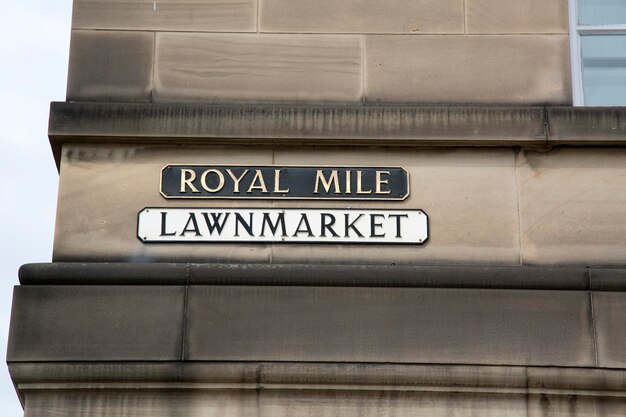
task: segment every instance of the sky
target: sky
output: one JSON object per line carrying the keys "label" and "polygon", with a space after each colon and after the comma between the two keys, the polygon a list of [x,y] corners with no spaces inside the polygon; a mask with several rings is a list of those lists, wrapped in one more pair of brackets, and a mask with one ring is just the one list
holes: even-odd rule
{"label": "sky", "polygon": [[[0,135],[0,235],[0,347],[6,352],[13,286],[18,284],[18,269],[23,263],[51,262],[58,177],[47,136],[47,126],[50,101],[65,101],[66,82],[71,20],[71,0],[2,0],[2,11],[0,15]],[[5,361],[0,366],[0,417],[22,416],[23,412],[9,376]]]}

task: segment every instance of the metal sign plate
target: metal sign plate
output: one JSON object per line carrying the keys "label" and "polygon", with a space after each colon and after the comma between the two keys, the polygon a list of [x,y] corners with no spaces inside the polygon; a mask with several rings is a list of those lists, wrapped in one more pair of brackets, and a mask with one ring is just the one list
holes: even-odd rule
{"label": "metal sign plate", "polygon": [[277,199],[323,199],[346,200],[403,200],[409,195],[409,177],[407,171],[400,167],[292,166],[204,165],[168,165],[161,170],[161,194],[166,198]]}
{"label": "metal sign plate", "polygon": [[381,244],[424,244],[428,237],[428,219],[426,214],[420,210],[338,209],[278,209],[256,208],[252,209],[232,208],[168,208],[148,207],[139,212],[137,233],[139,240],[145,243],[160,243],[245,242],[300,243],[358,243]]}

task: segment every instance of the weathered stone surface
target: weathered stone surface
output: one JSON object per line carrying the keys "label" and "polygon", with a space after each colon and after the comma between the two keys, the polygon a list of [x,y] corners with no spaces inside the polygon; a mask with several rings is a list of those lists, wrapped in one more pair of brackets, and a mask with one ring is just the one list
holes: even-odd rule
{"label": "weathered stone surface", "polygon": [[512,290],[393,289],[303,287],[190,286],[184,358],[196,361],[251,361],[376,362],[411,363],[492,364],[571,366],[593,366],[595,360],[591,335],[589,298],[585,292]]}
{"label": "weathered stone surface", "polygon": [[[401,149],[355,150],[344,152],[335,148],[301,148],[297,150],[276,150],[273,163],[282,164],[314,164],[322,161],[326,164],[341,164],[356,165],[360,161],[372,165],[401,165],[409,172],[411,193],[407,199],[401,202],[389,202],[385,207],[397,209],[422,209],[429,217],[429,240],[422,248],[406,245],[362,245],[356,248],[352,245],[315,245],[309,244],[272,246],[272,260],[279,262],[356,262],[371,263],[392,262],[398,264],[434,263],[439,264],[519,264],[519,242],[514,170],[513,164],[514,156],[511,150],[489,149],[479,151],[467,149],[423,149],[410,152]],[[326,207],[329,202],[317,201],[298,202],[286,201],[280,206],[289,207]],[[359,208],[376,207],[376,202],[350,202],[351,207]]]}
{"label": "weathered stone surface", "polygon": [[496,416],[504,412],[507,416],[526,417],[526,400],[523,394],[500,395],[473,393],[447,393],[427,392],[419,393],[395,391],[356,392],[348,390],[324,392],[301,390],[264,391],[260,393],[250,390],[228,390],[166,391],[161,390],[101,391],[72,392],[56,390],[27,393],[26,417],[41,417],[53,415],[61,415],[69,417],[96,417],[114,415],[123,417],[140,416],[166,416],[179,417],[209,415],[217,415],[231,417],[256,417],[260,415],[306,417],[323,415],[348,417],[379,416],[394,412],[419,417],[439,417],[448,416],[453,412],[460,417],[469,417],[477,415]]}
{"label": "weathered stone surface", "polygon": [[299,105],[196,104],[80,103],[52,102],[50,114],[49,136],[54,146],[58,148],[63,141],[80,142],[108,142],[112,140],[123,142],[195,144],[225,144],[248,143],[282,145],[320,144],[342,146],[376,145],[381,146],[435,145],[446,146],[504,146],[545,147],[549,145],[613,145],[626,144],[626,110],[622,108],[592,108],[570,107],[425,106]]}
{"label": "weathered stone surface", "polygon": [[128,416],[192,416],[210,413],[234,417],[263,415],[282,416],[370,416],[402,415],[421,416],[527,416],[528,411],[534,416],[556,416],[621,415],[624,405],[623,397],[624,371],[542,367],[538,368],[492,366],[426,365],[320,363],[272,363],[150,362],[76,363],[10,363],[9,369],[26,406],[26,416],[48,416],[52,413],[73,417]]}
{"label": "weathered stone surface", "polygon": [[466,14],[466,34],[500,34],[523,33],[568,33],[568,7],[567,0],[465,0]]}
{"label": "weathered stone surface", "polygon": [[49,135],[58,164],[60,156],[60,147],[63,142],[107,142],[111,141],[141,143],[207,144],[219,145],[230,144],[265,144],[298,146],[304,144],[347,146],[375,145],[380,146],[434,145],[457,146],[543,146],[547,140],[545,110],[539,107],[479,107],[475,106],[433,107],[387,107],[352,105],[315,106],[291,105],[264,105],[188,104],[70,103],[52,102]]}
{"label": "weathered stone surface", "polygon": [[526,368],[526,385],[529,391],[536,394],[553,392],[558,389],[562,394],[573,395],[578,392],[582,394],[590,391],[599,392],[604,391],[607,396],[618,395],[626,389],[626,369],[580,368],[558,368],[536,367]]}
{"label": "weathered stone surface", "polygon": [[360,102],[362,95],[362,51],[360,38],[355,36],[309,35],[190,34],[157,33],[155,77],[156,101],[196,101],[219,100],[336,102]]}
{"label": "weathered stone surface", "polygon": [[626,411],[626,397],[620,397],[596,395],[588,396],[583,395],[577,396],[576,395],[570,396],[544,394],[542,395],[529,395],[528,400],[528,417],[551,417],[555,416],[580,417],[598,416],[607,417],[620,417],[625,415]]}
{"label": "weathered stone surface", "polygon": [[259,414],[284,417],[310,417],[322,415],[349,417],[375,417],[393,415],[404,415],[418,417],[446,417],[452,415],[462,417],[504,415],[514,417],[526,417],[526,401],[524,395],[514,394],[499,396],[477,393],[424,392],[420,393],[397,391],[379,391],[374,394],[361,391],[336,391],[331,394],[320,392],[303,391],[269,391],[260,397]]}
{"label": "weathered stone surface", "polygon": [[8,366],[12,377],[18,388],[40,380],[57,387],[92,383],[95,379],[108,382],[110,388],[132,384],[138,388],[148,386],[153,383],[184,383],[191,390],[199,386],[210,387],[219,390],[226,384],[248,390],[263,388],[262,392],[285,389],[340,390],[349,386],[356,390],[361,389],[371,392],[371,388],[380,388],[384,385],[389,389],[418,392],[438,387],[455,391],[492,393],[513,392],[542,394],[559,392],[564,395],[573,395],[590,391],[603,391],[609,396],[620,393],[626,386],[626,370],[595,368],[495,366],[473,365],[414,364],[356,363],[254,362],[216,362],[204,361],[154,362],[127,362],[10,362]]}
{"label": "weathered stone surface", "polygon": [[436,36],[432,35],[412,36],[368,35],[366,39],[365,100],[372,103],[390,102],[413,103],[566,104],[571,103],[568,36],[564,35],[532,35]]}
{"label": "weathered stone surface", "polygon": [[[144,285],[184,285],[188,282],[189,268],[188,263],[144,263],[128,262],[112,263],[96,262],[92,263],[74,262],[55,262],[51,263],[26,264],[21,266],[19,272],[20,284],[25,285]],[[522,273],[525,268],[520,268]],[[575,272],[570,275],[575,277]]]}
{"label": "weathered stone surface", "polygon": [[183,318],[184,286],[56,286],[15,286],[12,313],[12,324],[9,337],[7,360],[11,362],[30,361],[95,361],[118,360],[179,360],[181,356],[181,345],[184,323]]}
{"label": "weathered stone surface", "polygon": [[626,234],[626,149],[579,148],[575,149],[556,149],[546,153],[532,152],[521,152],[518,158],[518,179],[521,229],[522,260],[524,264],[597,266],[606,265],[622,265],[624,261]]}
{"label": "weathered stone surface", "polygon": [[319,33],[463,33],[463,0],[439,0],[434,2],[429,0],[394,0],[381,2],[376,0],[319,0],[315,1],[299,0],[260,0],[259,24],[261,32]]}
{"label": "weathered stone surface", "polygon": [[[75,145],[66,147],[62,168],[53,259],[57,261],[126,261],[265,262],[269,261],[299,263],[305,262],[342,263],[366,262],[409,264],[428,262],[440,264],[445,263],[513,265],[519,264],[519,245],[515,183],[514,155],[511,150],[425,149],[409,153],[401,149],[387,150],[372,148],[362,151],[309,149],[259,148],[241,147],[221,148],[171,147],[166,149],[156,146],[117,146]],[[221,200],[198,200],[172,201],[164,200],[159,193],[160,170],[164,165],[176,163],[189,164],[232,164],[377,165],[384,164],[404,166],[409,172],[412,190],[409,198],[401,202],[389,202],[388,208],[420,208],[429,215],[431,240],[422,247],[390,245],[295,245],[277,244],[272,246],[264,244],[211,244],[209,252],[206,245],[190,244],[142,244],[136,237],[137,213],[145,207],[179,206],[186,207],[225,207]],[[343,201],[307,202],[289,200],[271,204],[281,207],[346,207]],[[226,206],[236,208],[259,207],[259,201],[230,200]],[[351,207],[378,207],[368,202],[350,202]],[[122,194],[133,198],[121,198]]]}
{"label": "weathered stone surface", "polygon": [[429,416],[528,416],[579,416],[598,415],[615,417],[623,414],[624,400],[623,396],[624,372],[604,369],[547,368],[488,366],[308,363],[270,363],[150,362],[76,363],[10,363],[9,369],[26,406],[26,416],[46,416],[53,415],[95,417],[115,415],[128,416],[192,416],[210,413],[227,416],[292,415],[317,416],[321,414],[333,416],[394,415]]}
{"label": "weathered stone surface", "polygon": [[588,268],[590,280],[590,286],[593,291],[626,291],[626,269],[622,268]]}
{"label": "weathered stone surface", "polygon": [[562,290],[590,290],[590,274],[592,288],[605,289],[609,287],[617,290],[619,278],[624,284],[621,288],[626,290],[626,269],[565,268],[561,267],[548,268],[513,266],[437,266],[381,264],[319,264],[243,263],[113,263],[55,262],[23,265],[18,272],[21,285],[142,285],[183,285],[187,284],[206,285],[265,285],[310,286],[383,287],[527,289]]}
{"label": "weathered stone surface", "polygon": [[[610,368],[626,368],[626,292],[593,292],[593,300],[594,316],[597,336],[598,354],[599,366]],[[626,389],[622,386],[622,390]]]}
{"label": "weathered stone surface", "polygon": [[547,112],[549,127],[549,145],[618,145],[622,146],[626,145],[626,107],[585,108],[567,107],[549,107]]}
{"label": "weathered stone surface", "polygon": [[103,31],[89,31],[73,30],[72,35],[68,74],[67,101],[103,101],[148,102],[152,100],[152,85],[154,38],[154,34],[143,32]]}
{"label": "weathered stone surface", "polygon": [[158,1],[140,0],[118,0],[114,1],[100,0],[74,0],[73,5],[72,27],[86,29],[147,30],[180,31],[213,31],[252,32],[256,31],[256,16],[257,4],[256,0],[188,0],[184,2],[173,0]]}
{"label": "weathered stone surface", "polygon": [[316,416],[320,414],[346,417],[377,416],[392,412],[405,413],[418,417],[461,416],[521,416],[544,417],[551,416],[586,417],[592,415],[600,415],[610,417],[622,417],[626,408],[626,400],[618,397],[570,397],[551,395],[530,395],[527,402],[525,394],[497,394],[465,393],[382,391],[370,392],[335,391],[330,393],[303,390],[287,391],[266,391],[259,395],[252,391],[229,390],[208,392],[204,390],[183,392],[175,391],[153,391],[101,392],[95,391],[77,392],[53,391],[29,393],[25,416],[30,417],[48,416],[52,413],[70,417],[90,417],[107,416],[113,414],[121,416],[153,416],[160,415],[177,416],[202,415],[209,412],[230,417],[246,417],[266,414],[274,416]]}
{"label": "weathered stone surface", "polygon": [[67,417],[102,417],[114,415],[121,417],[159,417],[164,416],[173,417],[206,416],[245,417],[258,417],[257,395],[254,391],[228,390],[206,390],[188,391],[155,389],[131,390],[126,389],[121,391],[109,390],[99,390],[73,391],[61,390],[37,391],[27,394],[27,404],[25,408],[25,417],[43,417],[57,415]]}
{"label": "weathered stone surface", "polygon": [[[242,158],[244,148],[229,149],[212,148],[208,151],[193,147],[187,148],[176,147],[165,149],[154,146],[110,146],[87,145],[66,148],[63,157],[53,255],[53,261],[117,261],[146,262],[183,260],[236,262],[267,262],[270,256],[268,246],[263,244],[213,244],[209,251],[205,245],[184,244],[168,245],[143,245],[136,236],[137,214],[145,207],[159,207],[167,204],[159,192],[160,170],[169,163],[190,164],[271,164],[272,154],[271,149],[245,148],[246,157]],[[225,204],[221,201],[200,201],[183,202],[185,207],[219,207]],[[250,203],[233,201],[228,206],[240,207]]]}

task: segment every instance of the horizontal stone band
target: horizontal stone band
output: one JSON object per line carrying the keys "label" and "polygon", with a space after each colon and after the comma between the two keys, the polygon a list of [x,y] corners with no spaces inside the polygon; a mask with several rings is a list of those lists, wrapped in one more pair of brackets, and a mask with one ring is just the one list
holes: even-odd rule
{"label": "horizontal stone band", "polygon": [[508,266],[446,266],[295,264],[151,263],[38,263],[22,265],[19,272],[20,284],[25,285],[47,285],[70,284],[93,285],[180,285],[188,284],[205,285],[267,285],[405,287],[477,288],[528,289],[598,291],[626,291],[626,268],[607,269],[599,268],[559,268]]}

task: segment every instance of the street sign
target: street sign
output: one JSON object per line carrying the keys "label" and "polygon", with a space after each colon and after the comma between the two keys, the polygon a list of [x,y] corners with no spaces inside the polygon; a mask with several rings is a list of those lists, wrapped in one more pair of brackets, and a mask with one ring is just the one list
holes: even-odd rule
{"label": "street sign", "polygon": [[179,198],[192,199],[196,198],[247,199],[322,199],[345,200],[403,200],[409,195],[409,179],[407,171],[400,167],[295,166],[210,165],[166,165],[161,172],[161,194],[166,198]]}
{"label": "street sign", "polygon": [[181,242],[190,243],[223,242],[318,243],[416,244],[423,244],[428,238],[428,216],[420,210],[348,209],[305,209],[293,208],[289,209],[265,208],[168,208],[148,207],[139,212],[137,234],[140,241],[147,243],[170,243]]}

